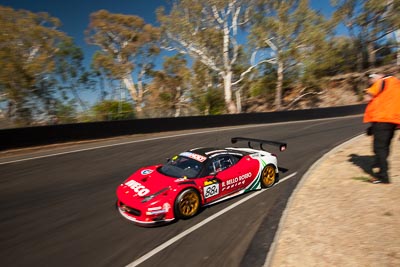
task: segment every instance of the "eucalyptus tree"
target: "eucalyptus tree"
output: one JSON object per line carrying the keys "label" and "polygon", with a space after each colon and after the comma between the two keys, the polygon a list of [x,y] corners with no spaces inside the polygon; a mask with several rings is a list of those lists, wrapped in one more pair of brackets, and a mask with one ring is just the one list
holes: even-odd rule
{"label": "eucalyptus tree", "polygon": [[241,44],[240,40],[243,36],[241,28],[249,24],[253,0],[176,0],[173,4],[169,14],[165,14],[165,12],[162,8],[157,11],[163,34],[163,47],[169,49],[178,51],[189,56],[194,60],[198,60],[218,74],[223,82],[224,92],[224,97],[226,108],[229,113],[237,113],[237,108],[233,99],[233,95],[232,86],[239,83],[243,79],[243,75],[239,75],[238,79],[234,79],[234,74],[233,67],[238,59]]}
{"label": "eucalyptus tree", "polygon": [[[367,55],[367,60],[368,66],[374,66],[376,63],[376,54],[383,39],[393,36],[399,43],[400,16],[398,15],[400,11],[400,0],[332,0],[333,4],[336,8],[335,17],[339,23],[340,20],[348,29],[350,33],[359,43],[359,59],[358,61],[359,69],[363,69],[363,55]],[[398,63],[400,56],[398,53]]]}
{"label": "eucalyptus tree", "polygon": [[77,123],[78,121],[78,115],[76,106],[76,102],[73,98],[67,101],[58,100],[57,98],[55,105],[54,106],[55,108],[54,113],[53,122],[58,124],[62,124]]}
{"label": "eucalyptus tree", "polygon": [[108,77],[119,80],[124,83],[135,103],[136,112],[139,116],[142,110],[143,98],[145,90],[143,81],[151,68],[154,57],[159,54],[160,50],[157,44],[159,37],[159,29],[149,24],[146,24],[142,18],[134,15],[114,14],[105,10],[101,10],[91,14],[89,28],[86,30],[87,40],[90,43],[98,46],[102,49],[94,55],[93,62],[93,66],[98,69],[107,70]]}
{"label": "eucalyptus tree", "polygon": [[80,107],[82,111],[88,111],[88,104],[81,98],[80,93],[82,91],[95,88],[94,73],[87,70],[83,64],[84,56],[82,49],[73,44],[72,40],[67,41],[59,44],[59,49],[56,54],[56,74],[59,81],[57,86],[62,93],[64,99],[69,100],[69,94],[71,94],[73,99]]}
{"label": "eucalyptus tree", "polygon": [[225,109],[223,91],[218,89],[218,86],[221,82],[221,80],[217,73],[199,61],[195,61],[192,66],[193,74],[191,81],[191,98],[194,105],[201,114],[206,115],[214,115],[223,114]]}
{"label": "eucalyptus tree", "polygon": [[271,55],[269,62],[275,65],[277,77],[274,105],[277,110],[282,109],[282,100],[284,76],[287,72],[295,67],[299,68],[300,73],[304,71],[305,63],[307,59],[312,55],[314,50],[320,47],[324,43],[328,29],[324,18],[310,7],[308,0],[285,0],[281,1],[267,0],[259,0],[258,3],[250,38],[255,45],[260,50],[266,49]]}
{"label": "eucalyptus tree", "polygon": [[162,70],[156,71],[152,74],[154,78],[151,85],[153,97],[154,97],[152,103],[149,103],[149,106],[154,109],[161,110],[164,116],[171,116],[178,117],[191,107],[190,92],[191,71],[187,66],[187,61],[181,53],[173,56],[164,58],[164,61]]}
{"label": "eucalyptus tree", "polygon": [[35,116],[45,116],[44,112],[49,109],[55,98],[55,88],[56,82],[51,74],[54,73],[56,63],[55,60],[56,54],[59,49],[58,44],[71,40],[66,34],[58,30],[61,23],[57,18],[52,17],[46,13],[34,13],[23,10],[16,10],[9,8],[0,6],[0,99],[6,103],[7,109],[5,113],[9,117],[23,124],[31,123]]}
{"label": "eucalyptus tree", "polygon": [[95,116],[95,120],[99,121],[120,120],[135,119],[135,113],[131,103],[125,101],[107,100],[103,100],[103,101],[96,103],[91,109]]}

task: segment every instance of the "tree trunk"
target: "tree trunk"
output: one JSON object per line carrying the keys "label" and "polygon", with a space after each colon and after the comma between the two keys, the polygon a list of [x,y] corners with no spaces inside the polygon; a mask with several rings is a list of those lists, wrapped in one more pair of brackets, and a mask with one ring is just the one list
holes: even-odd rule
{"label": "tree trunk", "polygon": [[364,59],[363,52],[365,47],[364,46],[359,40],[358,43],[356,45],[357,50],[356,53],[356,69],[359,73],[360,72],[363,70],[364,63]]}
{"label": "tree trunk", "polygon": [[85,103],[81,98],[75,88],[72,88],[72,92],[76,101],[78,102],[81,107],[83,111],[87,111],[88,109],[87,105]]}
{"label": "tree trunk", "polygon": [[374,44],[373,42],[369,42],[367,45],[368,57],[368,63],[369,67],[375,67],[376,63],[376,52],[374,48]]}
{"label": "tree trunk", "polygon": [[229,72],[226,72],[223,78],[224,80],[224,90],[225,104],[227,108],[227,110],[229,114],[233,114],[237,113],[236,105],[232,99],[232,71],[227,71]]}
{"label": "tree trunk", "polygon": [[395,35],[395,39],[397,44],[397,58],[396,63],[399,67],[400,65],[400,30],[396,30],[394,34]]}
{"label": "tree trunk", "polygon": [[241,95],[241,90],[237,90],[236,93],[236,103],[237,113],[241,113],[242,111]]}
{"label": "tree trunk", "polygon": [[138,96],[135,85],[131,76],[127,76],[123,78],[123,81],[131,96],[135,103],[135,110],[137,115],[140,115],[142,112],[142,98]]}
{"label": "tree trunk", "polygon": [[400,65],[400,48],[398,48],[397,53],[397,59],[396,63],[399,67]]}
{"label": "tree trunk", "polygon": [[283,79],[284,75],[283,74],[284,67],[282,62],[278,60],[277,78],[277,82],[275,96],[275,103],[274,103],[276,110],[280,110],[282,105],[282,95]]}
{"label": "tree trunk", "polygon": [[181,111],[182,103],[181,104],[182,98],[182,89],[179,85],[176,90],[177,92],[175,101],[173,102],[177,103],[174,105],[175,111],[174,117],[179,117],[181,115]]}

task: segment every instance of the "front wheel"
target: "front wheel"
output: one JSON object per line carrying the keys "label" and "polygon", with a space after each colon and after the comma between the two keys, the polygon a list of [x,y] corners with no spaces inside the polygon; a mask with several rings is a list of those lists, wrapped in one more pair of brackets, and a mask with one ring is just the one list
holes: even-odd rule
{"label": "front wheel", "polygon": [[198,193],[195,189],[191,188],[190,188],[181,192],[178,196],[175,201],[174,208],[176,217],[182,219],[187,219],[193,217],[198,211],[200,207],[200,197]]}
{"label": "front wheel", "polygon": [[262,188],[268,188],[272,186],[276,183],[277,179],[276,171],[274,166],[272,165],[267,165],[262,171],[261,180],[260,180]]}

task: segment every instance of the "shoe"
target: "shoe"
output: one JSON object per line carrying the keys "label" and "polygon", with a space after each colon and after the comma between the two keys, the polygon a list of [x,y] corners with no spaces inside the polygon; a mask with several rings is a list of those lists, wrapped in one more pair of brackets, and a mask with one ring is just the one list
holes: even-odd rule
{"label": "shoe", "polygon": [[391,182],[382,180],[375,178],[373,178],[368,181],[371,182],[373,184],[378,184],[382,183],[384,184],[388,184]]}

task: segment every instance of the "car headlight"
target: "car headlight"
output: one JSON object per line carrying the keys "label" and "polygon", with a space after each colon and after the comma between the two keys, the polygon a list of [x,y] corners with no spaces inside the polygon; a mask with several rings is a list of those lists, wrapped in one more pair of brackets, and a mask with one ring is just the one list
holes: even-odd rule
{"label": "car headlight", "polygon": [[144,197],[142,201],[140,202],[143,203],[147,202],[151,200],[157,196],[169,190],[171,188],[167,187],[165,188],[164,188],[157,192],[148,196]]}

